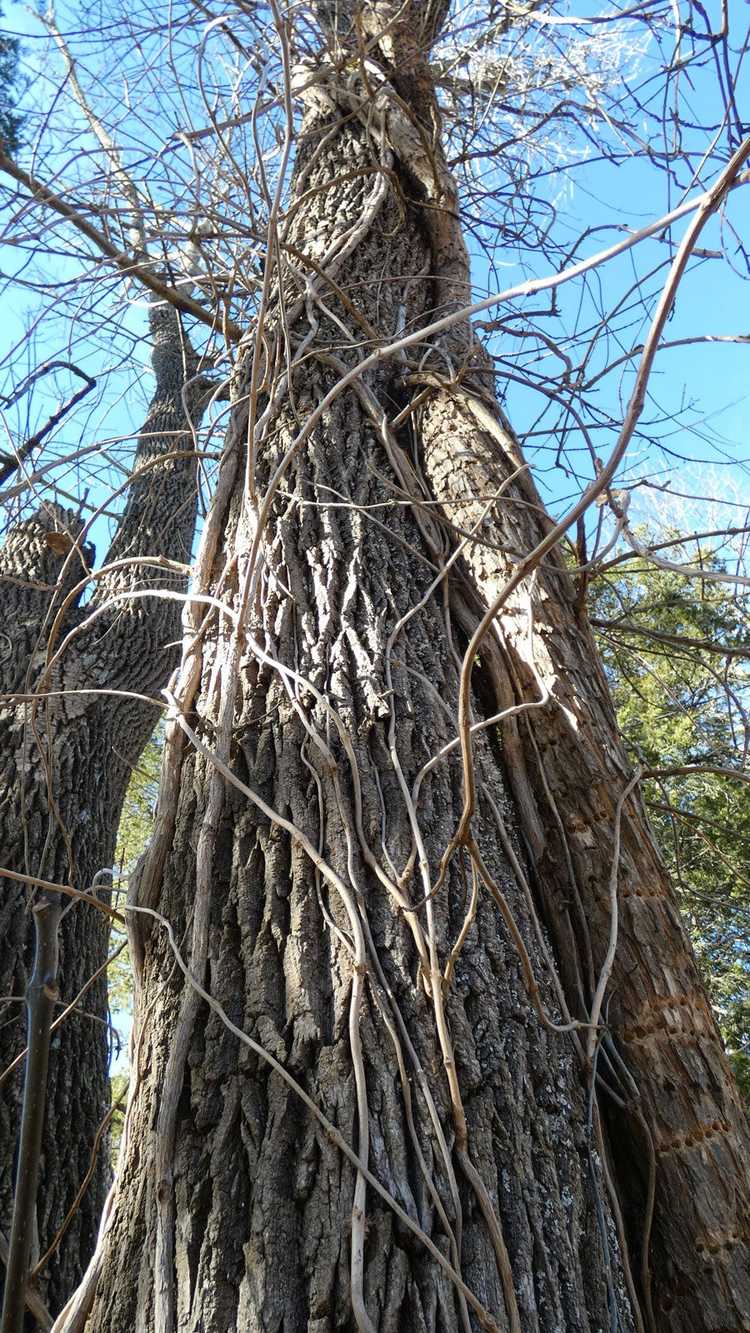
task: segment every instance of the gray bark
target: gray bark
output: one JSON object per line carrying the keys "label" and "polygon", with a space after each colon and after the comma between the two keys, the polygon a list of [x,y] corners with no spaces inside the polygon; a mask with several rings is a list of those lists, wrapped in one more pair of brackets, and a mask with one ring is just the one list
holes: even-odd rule
{"label": "gray bark", "polygon": [[[636,1254],[650,1244],[642,1286],[659,1330],[709,1330],[750,1328],[750,1189],[747,1118],[669,881],[640,799],[635,792],[623,809],[618,881],[619,923],[599,1071],[614,1095],[602,1098],[618,1168],[619,1191]],[[492,672],[490,651],[484,664],[500,707],[548,692],[548,702],[506,725],[504,739],[508,773],[522,820],[543,915],[555,944],[571,1011],[581,1018],[588,1012],[609,937],[611,917],[609,881],[614,856],[615,806],[632,773],[616,728],[609,692],[591,633],[560,558],[541,567],[533,597],[536,642],[530,651],[528,637],[529,591],[521,589],[499,613],[488,648],[500,651],[499,671]],[[475,497],[514,471],[516,447],[499,419],[477,421],[476,406],[449,393],[435,394],[425,403],[421,424],[426,476],[452,522],[463,530],[474,528],[481,516]],[[544,537],[544,511],[532,485],[511,486],[490,527],[480,528],[468,556],[474,580],[491,604],[513,572],[514,562]]]}
{"label": "gray bark", "polygon": [[[416,6],[396,16],[383,5],[358,11],[360,39],[391,15],[388,42],[372,48],[401,102],[369,66],[367,88],[325,63],[307,71],[306,112],[297,152],[288,240],[294,264],[264,326],[264,367],[300,362],[257,406],[252,467],[259,507],[283,458],[288,460],[259,532],[245,486],[248,388],[266,377],[241,380],[198,587],[224,603],[195,618],[184,645],[154,842],[141,867],[132,932],[137,984],[135,1075],[118,1178],[90,1273],[55,1328],[103,1333],[276,1333],[497,1328],[527,1333],[608,1329],[714,1333],[748,1328],[746,1245],[747,1133],[681,925],[623,759],[602,674],[558,559],[536,581],[536,634],[529,637],[530,588],[506,606],[473,671],[472,719],[551,692],[545,708],[473,736],[476,803],[469,836],[444,860],[465,808],[466,776],[457,745],[423,771],[456,736],[462,650],[514,561],[533,547],[547,522],[530,485],[508,490],[443,580],[435,575],[520,460],[489,396],[484,363],[466,327],[403,362],[384,357],[314,415],[339,378],[376,346],[464,299],[467,277],[452,188],[436,153]],[[567,1012],[586,1018],[609,941],[609,890],[618,808],[622,804],[622,929],[598,1071],[624,1112],[604,1129],[586,1052],[587,1030],[555,1032]],[[658,1161],[654,1248],[646,1248],[649,1141]],[[387,427],[412,394],[422,407],[395,432]]]}
{"label": "gray bark", "polygon": [[[296,840],[225,780],[173,730],[167,747],[178,795],[172,821],[161,811],[166,857],[158,838],[142,873],[139,904],[158,906],[186,947],[191,966],[235,1023],[279,1059],[375,1173],[405,1212],[460,1270],[494,1328],[593,1330],[608,1326],[611,1303],[624,1330],[634,1328],[597,1135],[588,1133],[584,1090],[568,1036],[546,1031],[534,1017],[515,947],[491,898],[483,889],[444,1003],[464,1110],[451,1103],[447,1070],[452,1057],[434,1022],[441,984],[415,942],[445,965],[470,907],[472,874],[467,858],[457,856],[436,899],[406,914],[395,900],[402,870],[413,854],[411,830],[390,748],[410,787],[431,755],[454,736],[462,635],[440,591],[428,596],[443,535],[412,505],[393,504],[408,470],[409,432],[385,448],[366,406],[400,392],[397,366],[369,374],[363,391],[342,392],[289,467],[264,537],[265,589],[249,611],[251,638],[330,698],[351,739],[361,788],[360,809],[331,717],[309,688],[284,679],[246,647],[235,675],[227,619],[205,632],[200,693],[189,714],[212,749],[223,744],[227,692],[235,689],[228,754],[234,774],[303,835],[352,893],[354,917]],[[361,1307],[352,1270],[355,1174],[296,1095],[206,1009],[176,971],[164,931],[139,924],[134,952],[139,961],[136,1080],[118,1196],[111,1212],[87,1329],[204,1330],[458,1329],[479,1326],[423,1245],[370,1188],[367,1192]],[[432,299],[426,238],[389,183],[376,207],[369,171],[342,186],[339,165],[370,161],[366,128],[330,117],[319,99],[307,117],[297,160],[297,188],[315,202],[297,212],[289,240],[319,257],[364,216],[369,222],[335,278],[383,341],[424,313]],[[509,899],[551,1014],[558,1011],[544,950],[502,845],[521,855],[496,744],[487,737],[477,747],[483,795],[474,830],[488,871]],[[257,459],[261,492],[308,414],[336,381],[331,355],[353,364],[336,325],[317,309],[314,352],[275,412]],[[432,881],[462,809],[461,763],[455,751],[424,779],[418,811]],[[236,608],[249,545],[238,488],[216,520],[225,535],[214,564],[212,589]],[[359,1029],[370,1126],[363,1128],[351,1027]],[[398,620],[424,598],[392,653],[392,679],[386,676],[387,642]],[[366,958],[361,1000],[349,943],[362,928]],[[420,903],[426,887],[415,868],[400,887],[408,902]],[[290,330],[301,343],[313,327],[304,307]],[[512,1298],[501,1280],[505,1245],[516,1284]],[[333,763],[326,761],[305,728],[326,735]],[[91,1287],[60,1327],[78,1327]],[[328,290],[322,293],[341,320],[353,317]],[[245,407],[239,403],[233,439],[243,437]]]}
{"label": "gray bark", "polygon": [[[0,803],[0,868],[89,890],[98,871],[112,864],[119,819],[130,774],[158,718],[158,708],[126,692],[158,698],[176,664],[181,608],[179,601],[153,597],[128,600],[127,594],[148,588],[178,591],[186,584],[181,574],[137,563],[135,556],[189,562],[196,504],[194,433],[206,400],[206,384],[174,311],[158,308],[149,314],[156,387],[137,446],[126,505],[105,562],[131,560],[89,582],[90,600],[79,605],[94,553],[90,546],[76,547],[82,526],[74,514],[49,503],[10,531],[0,554],[0,605],[3,649],[0,664],[0,759],[3,775]],[[36,1261],[52,1242],[92,1164],[93,1175],[68,1230],[38,1281],[51,1309],[59,1309],[79,1279],[92,1251],[109,1176],[105,1137],[95,1158],[95,1137],[109,1106],[107,980],[102,974],[53,1037],[37,1211]],[[0,881],[0,1071],[6,1070],[25,1045],[24,993],[33,952],[30,887],[4,876]],[[106,918],[91,906],[75,902],[64,916],[60,930],[61,1004],[68,1004],[106,960],[109,930]],[[0,1231],[7,1236],[11,1223],[23,1063],[0,1083]],[[125,691],[121,694],[86,694],[86,690]]]}

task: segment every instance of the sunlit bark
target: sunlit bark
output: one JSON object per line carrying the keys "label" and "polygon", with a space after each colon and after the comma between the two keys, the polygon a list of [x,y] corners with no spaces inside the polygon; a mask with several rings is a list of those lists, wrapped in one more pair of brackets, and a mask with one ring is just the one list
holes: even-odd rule
{"label": "sunlit bark", "polygon": [[[58,1328],[100,1333],[253,1330],[460,1330],[737,1329],[747,1326],[747,1132],[687,943],[619,745],[605,683],[560,557],[553,553],[504,606],[471,657],[466,646],[518,560],[536,547],[547,521],[493,401],[487,367],[466,326],[379,358],[367,355],[467,301],[468,276],[451,183],[442,165],[430,79],[423,58],[441,16],[377,5],[357,11],[356,38],[370,43],[363,68],[343,14],[323,14],[335,55],[297,72],[305,110],[275,284],[236,379],[233,423],[206,533],[168,734],[157,830],[131,900],[137,983],[134,1077],[123,1158],[96,1259]],[[655,1178],[654,1246],[648,1246],[650,1174]]]}

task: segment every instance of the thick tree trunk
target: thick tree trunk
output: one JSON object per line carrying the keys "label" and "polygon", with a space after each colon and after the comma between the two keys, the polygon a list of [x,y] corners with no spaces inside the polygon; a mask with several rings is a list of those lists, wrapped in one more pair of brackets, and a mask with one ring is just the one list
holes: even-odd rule
{"label": "thick tree trunk", "polygon": [[[448,571],[445,564],[507,478],[514,447],[477,393],[448,393],[444,366],[481,370],[465,329],[437,350],[421,345],[410,363],[384,357],[336,393],[333,386],[371,351],[461,298],[466,259],[449,212],[450,182],[425,162],[427,81],[401,42],[397,100],[373,62],[362,79],[325,63],[302,71],[306,114],[297,150],[286,287],[263,322],[263,363],[249,357],[199,568],[198,590],[217,599],[205,614],[195,603],[169,730],[156,836],[142,866],[133,906],[137,996],[133,1086],[118,1176],[95,1261],[56,1329],[114,1333],[442,1330],[731,1330],[749,1327],[742,1272],[728,1250],[719,1266],[688,1269],[688,1247],[720,1225],[730,1191],[743,1198],[742,1128],[710,1019],[665,881],[617,744],[605,686],[558,560],[538,582],[530,636],[528,586],[480,649],[469,723],[548,691],[555,702],[516,716],[514,730],[476,727],[469,767],[457,741],[463,650],[514,558],[533,547],[543,524],[533,490],[517,487]],[[610,882],[618,824],[622,823],[622,889],[658,894],[667,957],[640,906],[624,902],[614,996],[604,1036],[565,1017],[587,1020],[609,942]],[[650,1137],[681,1217],[657,1210],[655,1315],[639,1268]],[[606,1136],[591,1086],[593,1057],[598,1075],[626,1104],[624,1121]],[[669,1140],[692,1103],[712,1123],[695,1154]],[[651,1041],[674,1028],[678,1012],[704,1025],[706,1049]],[[470,772],[477,792],[473,819],[458,841]],[[612,1038],[617,1036],[642,1090],[634,1113],[632,1083]],[[400,415],[416,376],[422,417]],[[635,1244],[628,1260],[620,1197]],[[370,9],[361,12],[358,36],[372,34]]]}
{"label": "thick tree trunk", "polygon": [[[150,570],[143,557],[189,562],[196,498],[193,432],[205,400],[205,382],[195,378],[196,362],[173,311],[158,309],[150,314],[156,389],[138,445],[126,507],[102,574],[94,577],[92,596],[83,609],[78,602],[90,574],[91,547],[75,548],[82,526],[75,516],[51,504],[11,531],[0,554],[0,601],[4,650],[0,667],[0,752],[3,774],[0,802],[0,869],[89,890],[102,869],[112,865],[118,824],[129,777],[158,718],[158,709],[136,695],[157,697],[174,668],[181,607],[178,599],[130,597],[136,589],[180,590],[186,580],[174,569]],[[92,1250],[109,1178],[106,1144],[95,1141],[109,1106],[107,979],[102,973],[86,991],[78,1007],[53,1035],[37,1214],[36,1263],[52,1243],[90,1169],[94,1172],[62,1241],[40,1274],[40,1286],[51,1309],[59,1309],[81,1276]],[[0,1230],[7,1236],[12,1214],[15,1162],[26,1033],[22,1000],[33,954],[32,886],[6,877],[1,880],[0,913],[0,1078]],[[106,917],[90,906],[75,902],[64,915],[60,933],[62,1005],[70,1003],[106,961],[109,930]]]}
{"label": "thick tree trunk", "polygon": [[[489,634],[496,637],[486,664],[500,708],[533,698],[545,701],[508,722],[504,738],[507,769],[522,821],[543,915],[555,943],[571,1011],[581,1018],[589,1014],[612,930],[611,874],[617,864],[618,922],[599,1067],[602,1082],[614,1095],[603,1098],[618,1166],[619,1187],[635,1246],[642,1252],[653,1220],[652,1251],[643,1275],[644,1297],[660,1330],[750,1329],[750,1186],[747,1119],[685,929],[637,791],[623,805],[618,855],[616,806],[632,775],[617,732],[609,693],[592,636],[560,558],[553,556],[537,572],[533,594],[528,582],[505,602]],[[476,585],[490,604],[501,594],[519,560],[541,541],[546,532],[543,508],[530,483],[511,485],[489,523],[481,524],[481,505],[475,500],[515,471],[518,447],[498,420],[460,391],[431,394],[422,407],[421,429],[426,475],[446,514],[459,530],[477,532],[466,556]],[[499,647],[499,671],[490,667]]]}

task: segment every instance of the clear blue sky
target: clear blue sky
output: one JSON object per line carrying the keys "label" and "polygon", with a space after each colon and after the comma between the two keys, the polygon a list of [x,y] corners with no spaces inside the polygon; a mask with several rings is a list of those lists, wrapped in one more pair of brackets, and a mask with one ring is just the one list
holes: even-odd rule
{"label": "clear blue sky", "polygon": [[[659,352],[643,421],[677,420],[654,429],[666,448],[659,451],[635,442],[624,475],[646,474],[677,489],[721,488],[733,494],[738,505],[750,500],[747,435],[749,346],[706,343]],[[546,193],[557,202],[561,234],[570,239],[589,228],[593,232],[576,252],[579,258],[614,241],[613,224],[635,229],[680,201],[680,180],[669,188],[665,174],[637,155],[616,166],[594,160],[595,148],[589,145],[589,159],[578,163],[565,181],[561,174],[551,176]],[[748,334],[748,287],[744,276],[723,259],[706,259],[694,266],[683,282],[667,334],[670,341],[703,334]],[[548,501],[557,509],[581,484],[570,474],[574,468],[586,480],[592,472],[580,440],[572,435],[568,469],[553,466],[557,436],[551,431],[557,420],[539,395],[503,381],[509,414],[522,438],[530,431],[527,444]],[[565,348],[568,331],[586,326],[617,305],[638,272],[662,262],[669,252],[664,242],[653,240],[604,269],[585,290],[577,283],[559,290],[560,317],[541,326]],[[56,447],[75,448],[99,436],[110,437],[136,430],[148,395],[149,371],[133,375],[133,363],[147,368],[148,348],[142,343],[132,360],[109,379],[103,405],[93,417],[83,412],[61,428]],[[505,249],[499,237],[495,270],[491,273],[485,256],[472,238],[474,278],[479,295],[522,276],[549,272],[549,258]],[[617,337],[602,347],[598,365],[640,342],[664,273],[662,268],[645,288],[649,300],[633,307]],[[687,100],[694,123],[715,124],[721,109],[712,67],[692,79]],[[115,364],[133,349],[117,338],[82,339],[75,348],[76,361],[99,372]],[[617,422],[622,414],[633,371],[621,366],[599,382],[600,408]],[[22,290],[6,305],[0,336],[0,352],[15,345],[23,329],[31,299]],[[14,2],[6,6],[6,28],[27,35],[26,50],[33,66],[41,29],[24,6]],[[60,354],[67,331],[49,314],[36,339],[33,356]],[[728,213],[740,236],[750,236],[750,194],[747,188],[735,192]],[[712,223],[701,243],[707,250],[735,249],[730,230]],[[65,387],[50,383],[39,387],[33,403],[40,419]],[[730,9],[739,47],[747,24],[747,6],[733,0]],[[594,432],[597,454],[606,458],[615,440],[615,431],[611,426]],[[135,304],[123,322],[137,339],[146,322],[143,308]],[[104,484],[117,474],[106,468],[93,482],[89,499],[98,504]],[[0,250],[0,264],[7,273],[18,263],[17,253],[4,246]],[[581,3],[570,6],[576,15],[601,13],[607,6]],[[30,100],[50,95],[44,76],[28,91]],[[63,278],[71,266],[58,254],[50,277]],[[644,77],[660,56],[653,45],[643,56]],[[647,512],[657,493],[642,491],[635,503]],[[517,345],[502,334],[493,346],[504,355]],[[688,222],[681,222],[672,234],[678,240]],[[691,131],[697,150],[701,146],[701,131]],[[20,354],[15,357],[14,375],[23,363]],[[689,466],[665,450],[691,459]],[[100,548],[105,539],[101,529],[97,533]]]}

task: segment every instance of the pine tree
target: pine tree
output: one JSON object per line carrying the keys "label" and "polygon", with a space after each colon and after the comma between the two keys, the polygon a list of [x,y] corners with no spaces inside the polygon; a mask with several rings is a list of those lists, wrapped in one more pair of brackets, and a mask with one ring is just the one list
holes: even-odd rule
{"label": "pine tree", "polygon": [[[22,117],[17,109],[19,44],[18,40],[0,31],[0,143],[8,153],[13,154],[17,151],[22,124]],[[4,14],[0,9],[0,20]]]}

